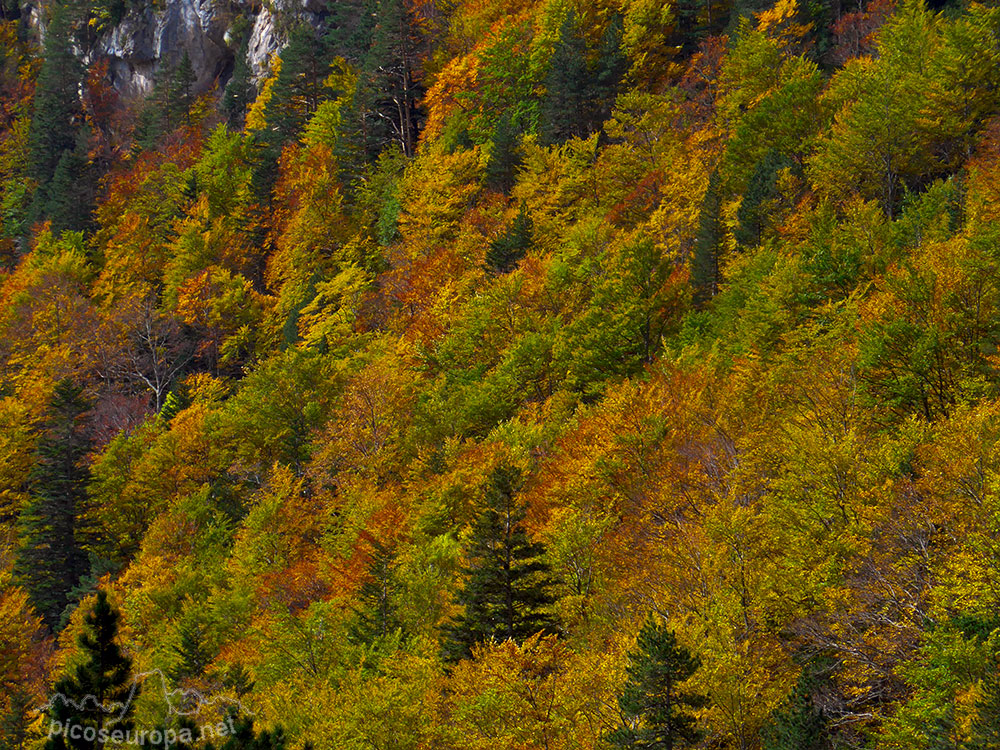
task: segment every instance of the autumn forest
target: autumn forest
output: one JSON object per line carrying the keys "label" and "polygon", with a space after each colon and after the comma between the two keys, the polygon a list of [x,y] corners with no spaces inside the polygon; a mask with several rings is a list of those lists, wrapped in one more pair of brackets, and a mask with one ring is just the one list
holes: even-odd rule
{"label": "autumn forest", "polygon": [[144,18],[183,17],[192,0],[0,0],[0,747],[4,750],[619,750],[1000,750],[1000,6],[958,0],[544,0],[204,0],[224,63],[206,65],[199,47],[178,42],[142,76],[108,45],[127,46]]}

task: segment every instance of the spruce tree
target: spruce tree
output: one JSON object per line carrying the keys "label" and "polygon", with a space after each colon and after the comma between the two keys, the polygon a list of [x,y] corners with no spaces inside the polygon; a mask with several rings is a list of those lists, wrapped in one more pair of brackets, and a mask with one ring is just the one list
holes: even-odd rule
{"label": "spruce tree", "polygon": [[742,246],[753,246],[760,242],[768,224],[768,215],[767,204],[777,195],[777,177],[780,170],[794,166],[791,160],[779,152],[772,149],[757,163],[749,179],[747,187],[737,213],[738,225],[734,232],[735,238]]}
{"label": "spruce tree", "polygon": [[721,219],[721,201],[717,172],[713,172],[703,200],[699,218],[699,223],[690,264],[690,275],[691,283],[694,288],[694,301],[696,305],[703,306],[717,294],[721,279],[720,260],[722,236]]}
{"label": "spruce tree", "polygon": [[493,133],[490,151],[485,170],[485,180],[487,187],[497,190],[506,194],[513,188],[517,171],[522,163],[520,147],[520,132],[513,121],[509,113],[505,112],[498,120]]}
{"label": "spruce tree", "polygon": [[586,44],[577,27],[575,15],[571,10],[560,27],[560,35],[553,51],[545,84],[546,92],[541,104],[542,127],[541,132],[542,141],[547,144],[560,144],[574,136],[585,137],[589,129],[592,80],[586,57]]}
{"label": "spruce tree", "polygon": [[190,117],[191,109],[194,103],[194,87],[197,79],[188,53],[185,49],[179,62],[171,77],[169,90],[170,94],[170,105],[172,112],[172,120],[178,122],[183,121],[186,125],[190,125]]}
{"label": "spruce tree", "polygon": [[81,231],[90,227],[92,222],[92,208],[96,191],[96,179],[93,168],[88,157],[88,131],[84,127],[79,133],[77,146],[71,150],[63,151],[51,180],[44,191],[44,214],[50,220],[53,232],[72,231]]}
{"label": "spruce tree", "polygon": [[[136,687],[133,680],[130,660],[116,643],[120,614],[109,602],[105,591],[100,590],[93,608],[86,616],[84,630],[78,638],[78,645],[83,660],[68,675],[56,682],[49,710],[50,729],[60,730],[50,732],[44,750],[91,750],[104,745],[99,741],[102,730],[108,732],[116,730],[125,732],[131,729]],[[81,726],[80,730],[70,732],[70,726]]]}
{"label": "spruce tree", "polygon": [[399,592],[399,587],[395,573],[396,564],[394,552],[376,539],[373,543],[372,555],[368,567],[368,578],[361,588],[358,595],[359,604],[355,611],[356,619],[351,628],[351,638],[357,642],[368,644],[402,629],[403,625],[399,617],[396,603]]}
{"label": "spruce tree", "polygon": [[253,99],[253,90],[250,66],[248,59],[250,32],[248,20],[241,16],[234,22],[233,31],[237,48],[234,58],[232,74],[224,90],[222,107],[227,116],[229,124],[235,129],[242,129],[247,111]]}
{"label": "spruce tree", "polygon": [[808,678],[803,674],[784,707],[773,714],[762,732],[762,750],[822,750],[827,747],[827,732],[824,718],[811,699]]}
{"label": "spruce tree", "polygon": [[271,96],[264,109],[266,128],[257,135],[259,146],[258,162],[252,180],[253,189],[259,200],[267,204],[278,174],[278,160],[285,145],[294,140],[321,102],[332,93],[323,83],[329,73],[330,59],[325,38],[318,36],[314,29],[304,22],[300,22],[290,32],[287,46],[281,51],[281,67],[271,90]]}
{"label": "spruce tree", "polygon": [[49,22],[46,28],[43,61],[36,83],[33,113],[28,136],[28,173],[38,187],[31,213],[34,220],[45,218],[49,195],[48,188],[65,153],[73,151],[77,146],[77,128],[82,115],[80,87],[83,76],[83,67],[72,52],[72,25],[68,4],[54,3],[50,8]]}
{"label": "spruce tree", "polygon": [[522,479],[516,466],[502,465],[494,470],[484,490],[481,511],[473,525],[466,551],[465,584],[456,598],[465,610],[445,627],[443,653],[446,660],[457,661],[470,656],[473,645],[493,639],[499,641],[511,639],[518,643],[539,632],[555,632],[555,627],[548,611],[551,604],[549,567],[543,558],[544,546],[530,539],[524,526],[525,510],[516,497]]}
{"label": "spruce tree", "polygon": [[35,452],[35,464],[29,476],[30,498],[19,517],[19,549],[14,571],[28,592],[34,606],[50,627],[56,628],[69,599],[68,594],[87,571],[87,559],[82,549],[76,511],[84,505],[89,474],[83,462],[89,444],[82,428],[82,415],[90,408],[80,389],[67,379],[57,384]]}
{"label": "spruce tree", "polygon": [[496,239],[489,246],[485,258],[487,267],[495,273],[505,273],[512,270],[530,247],[532,242],[533,224],[526,207],[523,203],[517,215],[510,226]]}
{"label": "spruce tree", "polygon": [[[234,730],[220,746],[218,750],[284,750],[287,744],[287,740],[283,730],[280,726],[274,730],[255,731],[252,720],[245,717],[230,720],[235,722]],[[204,750],[215,750],[214,744],[210,742],[204,746]],[[302,750],[311,750],[311,746],[308,742]]]}
{"label": "spruce tree", "polygon": [[629,69],[629,61],[623,49],[624,25],[621,16],[616,14],[612,19],[603,33],[597,59],[597,65],[590,90],[592,123],[591,128],[600,127],[610,115],[615,103],[620,84]]}
{"label": "spruce tree", "polygon": [[618,702],[621,712],[627,723],[609,736],[610,743],[617,747],[641,750],[673,750],[693,745],[699,738],[694,717],[688,710],[704,705],[704,698],[683,691],[680,686],[698,670],[699,663],[687,650],[678,644],[674,635],[663,622],[651,619],[646,622],[640,632],[635,650],[629,653],[628,680]]}
{"label": "spruce tree", "polygon": [[374,116],[388,124],[391,136],[408,158],[414,154],[421,122],[418,104],[423,95],[423,89],[417,81],[418,61],[423,49],[423,41],[412,13],[406,0],[377,0],[375,5],[376,21],[372,34],[372,43],[364,65],[363,75],[374,96]]}

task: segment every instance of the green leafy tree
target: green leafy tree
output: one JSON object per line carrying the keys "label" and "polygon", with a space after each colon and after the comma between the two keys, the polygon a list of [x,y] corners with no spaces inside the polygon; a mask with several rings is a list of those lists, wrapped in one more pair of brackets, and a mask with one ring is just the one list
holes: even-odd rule
{"label": "green leafy tree", "polygon": [[548,565],[543,558],[545,551],[543,544],[531,541],[524,526],[525,510],[518,502],[517,494],[521,481],[520,470],[509,465],[502,465],[494,470],[485,488],[481,513],[474,523],[466,550],[465,584],[456,597],[465,610],[444,628],[443,656],[451,662],[470,657],[473,645],[493,639],[500,641],[511,639],[518,643],[539,632],[555,632],[554,624],[548,610],[553,601],[549,591],[551,584]]}
{"label": "green leafy tree", "polygon": [[[105,591],[100,590],[92,610],[85,617],[84,630],[77,639],[82,660],[69,674],[56,682],[49,712],[51,727],[62,731],[51,732],[44,750],[90,750],[104,745],[100,740],[103,732],[105,739],[114,731],[125,732],[132,728],[132,717],[137,688],[132,677],[131,661],[116,643],[120,614],[109,602]],[[71,731],[71,726],[81,726],[81,730]]]}
{"label": "green leafy tree", "polygon": [[28,592],[34,605],[50,627],[56,628],[68,601],[68,593],[87,571],[87,558],[83,551],[77,521],[77,513],[85,501],[89,474],[83,463],[88,447],[88,441],[82,426],[82,417],[89,407],[80,387],[65,379],[56,386],[35,454],[35,464],[30,475],[30,499],[19,517],[19,548],[14,570]]}
{"label": "green leafy tree", "polygon": [[1000,666],[995,662],[981,683],[981,692],[975,706],[976,712],[971,724],[970,739],[967,750],[1000,750]]}
{"label": "green leafy tree", "polygon": [[690,710],[704,705],[704,698],[684,691],[681,685],[699,669],[699,662],[683,647],[678,644],[675,636],[663,622],[652,619],[645,623],[639,634],[635,650],[629,653],[628,680],[618,702],[625,725],[611,734],[608,739],[616,747],[649,750],[671,750],[692,746],[701,738]]}

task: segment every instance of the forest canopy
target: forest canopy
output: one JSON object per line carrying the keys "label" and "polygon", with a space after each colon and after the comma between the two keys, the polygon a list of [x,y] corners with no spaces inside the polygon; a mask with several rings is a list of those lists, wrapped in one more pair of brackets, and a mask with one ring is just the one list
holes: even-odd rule
{"label": "forest canopy", "polygon": [[[102,53],[142,18],[175,10],[188,0],[54,0],[27,7],[0,0],[0,749],[97,748],[51,731],[73,718],[55,694],[125,705],[117,728],[183,738],[177,746],[231,750],[608,750],[612,748],[774,750],[997,750],[1000,738],[1000,7],[961,0],[813,0],[347,0],[211,5],[226,22],[227,64],[206,73],[193,47],[159,66],[141,93],[121,87],[122,61]],[[266,13],[278,48],[260,71],[253,66],[254,18]],[[78,722],[98,732],[114,723],[93,706]],[[188,731],[206,720],[233,730],[210,738]]]}

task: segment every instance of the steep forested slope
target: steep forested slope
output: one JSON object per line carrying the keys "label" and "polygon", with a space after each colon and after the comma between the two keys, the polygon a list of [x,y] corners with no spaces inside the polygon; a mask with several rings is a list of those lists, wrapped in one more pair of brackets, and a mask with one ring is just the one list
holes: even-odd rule
{"label": "steep forested slope", "polygon": [[[286,45],[259,82],[246,62],[246,23],[232,15],[236,63],[206,92],[186,55],[141,99],[115,91],[106,61],[81,54],[139,1],[48,3],[44,38],[2,3],[0,31],[0,664],[0,745],[41,747],[49,724],[34,711],[89,656],[76,637],[121,612],[118,641],[132,671],[240,704],[276,746],[355,749],[676,747],[737,748],[1000,748],[1000,8],[975,3],[872,0],[868,5],[740,0],[337,0],[307,21],[288,4],[271,10]],[[144,688],[133,712],[136,727],[179,726],[155,689]]]}

